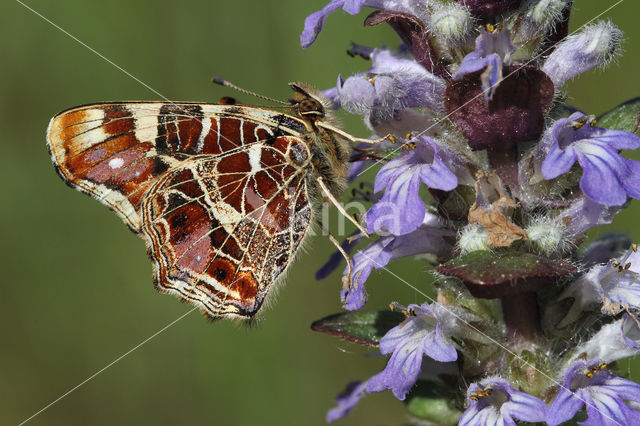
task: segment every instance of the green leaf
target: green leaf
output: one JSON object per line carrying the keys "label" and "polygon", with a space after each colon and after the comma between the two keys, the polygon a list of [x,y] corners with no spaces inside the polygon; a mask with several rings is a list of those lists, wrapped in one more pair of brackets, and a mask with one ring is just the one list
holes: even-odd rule
{"label": "green leaf", "polygon": [[502,298],[523,292],[536,291],[548,284],[553,282],[574,272],[576,267],[564,261],[546,258],[529,253],[506,251],[475,251],[436,267],[436,271],[444,275],[457,277],[463,281],[473,296],[481,298]]}
{"label": "green leaf", "polygon": [[453,425],[457,424],[462,414],[455,405],[455,400],[456,396],[452,389],[443,384],[429,381],[418,381],[416,385],[409,395],[407,402],[407,408],[412,415],[443,425]]}
{"label": "green leaf", "polygon": [[333,335],[352,342],[368,346],[378,346],[380,339],[392,328],[399,324],[405,319],[405,315],[401,312],[387,311],[356,311],[335,314],[323,318],[312,323],[311,328],[312,330]]}
{"label": "green leaf", "polygon": [[598,118],[596,126],[603,128],[619,130],[635,133],[636,135],[640,135],[640,130],[639,126],[640,122],[640,97],[637,97],[626,102],[618,106],[607,112]]}

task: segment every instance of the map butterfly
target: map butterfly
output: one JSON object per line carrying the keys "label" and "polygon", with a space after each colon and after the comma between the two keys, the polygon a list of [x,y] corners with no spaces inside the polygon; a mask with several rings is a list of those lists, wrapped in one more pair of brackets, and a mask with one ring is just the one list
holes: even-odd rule
{"label": "map butterfly", "polygon": [[359,140],[335,127],[331,113],[331,101],[304,83],[290,83],[294,96],[290,104],[293,114],[285,114],[269,109],[242,105],[157,102],[123,102],[91,104],[62,111],[51,120],[47,133],[47,142],[57,173],[71,186],[88,194],[110,208],[136,233],[144,239],[153,265],[155,287],[160,291],[171,293],[198,307],[209,317],[253,317],[264,303],[272,288],[283,276],[308,233],[314,218],[314,209],[324,197],[333,200],[345,189],[352,142]]}

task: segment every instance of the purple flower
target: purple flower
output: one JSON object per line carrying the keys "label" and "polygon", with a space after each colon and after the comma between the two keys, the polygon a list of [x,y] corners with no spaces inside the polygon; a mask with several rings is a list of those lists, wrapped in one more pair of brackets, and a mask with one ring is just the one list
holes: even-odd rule
{"label": "purple flower", "polygon": [[594,425],[602,425],[617,424],[621,425],[640,424],[640,413],[629,407],[623,400],[627,399],[635,402],[640,402],[640,384],[611,375],[605,369],[606,365],[599,362],[590,362],[578,361],[569,367],[564,379],[564,384],[548,411],[546,420],[549,425],[553,426],[572,419],[585,404],[588,417],[587,421],[581,424]]}
{"label": "purple flower", "polygon": [[363,6],[368,7],[386,10],[393,10],[409,12],[412,8],[412,0],[407,1],[402,5],[398,4],[399,2],[391,0],[333,0],[321,10],[313,13],[306,18],[303,31],[300,37],[301,45],[305,49],[311,45],[316,39],[321,30],[325,20],[332,12],[339,8],[352,15],[358,14]]}
{"label": "purple flower", "polygon": [[416,148],[389,162],[382,167],[376,177],[374,187],[375,193],[385,189],[384,195],[367,213],[365,217],[368,232],[388,232],[394,235],[403,235],[413,231],[420,226],[425,215],[426,210],[425,205],[419,195],[420,181],[431,188],[449,191],[455,188],[459,184],[456,176],[443,162],[438,154],[438,148],[433,140],[427,137],[421,137],[416,145]]}
{"label": "purple flower", "polygon": [[350,77],[344,82],[338,77],[337,90],[338,99],[341,106],[349,111],[363,115],[367,115],[375,111],[380,116],[391,116],[395,111],[405,108],[422,107],[441,112],[444,108],[444,93],[447,83],[442,79],[429,72],[413,60],[397,56],[386,49],[375,49],[371,55],[372,67],[365,73]]}
{"label": "purple flower", "polygon": [[392,259],[410,256],[422,253],[433,253],[439,256],[444,256],[452,251],[452,246],[443,239],[444,236],[454,236],[451,231],[443,229],[439,219],[433,215],[428,213],[423,216],[421,224],[414,232],[401,236],[385,236],[368,245],[365,249],[355,254],[351,260],[352,270],[352,279],[348,287],[342,290],[341,299],[346,310],[359,310],[366,304],[367,296],[365,282],[373,269],[380,269],[387,265]]}
{"label": "purple flower", "polygon": [[489,378],[473,384],[467,389],[467,398],[471,402],[459,421],[459,426],[470,425],[476,426],[487,425],[516,425],[514,418],[525,422],[539,422],[544,421],[547,407],[543,401],[529,394],[515,390],[506,380],[495,378]]}
{"label": "purple flower", "polygon": [[602,22],[588,27],[578,34],[570,36],[560,43],[549,56],[543,65],[542,69],[552,80],[557,88],[570,79],[586,71],[609,62],[620,43],[622,32],[609,22]]}
{"label": "purple flower", "polygon": [[384,355],[392,354],[385,369],[371,378],[366,387],[367,392],[379,392],[390,388],[398,399],[403,400],[416,381],[420,372],[423,356],[426,355],[439,362],[448,362],[457,360],[457,353],[455,347],[445,339],[441,323],[446,315],[450,315],[446,307],[436,304],[425,304],[421,305],[411,305],[407,308],[396,304],[396,306],[409,314],[407,318],[399,325],[390,330],[380,341],[380,352]]}
{"label": "purple flower", "polygon": [[454,76],[454,80],[460,80],[465,74],[469,74],[481,70],[485,70],[481,76],[485,100],[492,98],[495,89],[502,80],[502,76],[503,64],[509,65],[512,62],[510,56],[515,50],[510,40],[510,32],[507,30],[498,30],[492,32],[482,29],[479,36],[476,39],[476,50],[465,56],[457,71]]}
{"label": "purple flower", "polygon": [[640,162],[623,158],[617,151],[625,149],[637,149],[640,145],[640,138],[634,134],[622,131],[592,127],[592,119],[577,111],[569,117],[557,120],[541,141],[541,148],[548,151],[540,169],[545,179],[551,179],[568,172],[577,160],[583,170],[580,186],[584,194],[589,198],[601,204],[612,206],[625,204],[628,195],[633,198],[640,198]]}
{"label": "purple flower", "polygon": [[327,423],[331,423],[346,416],[362,398],[366,393],[367,382],[350,382],[347,386],[344,392],[339,395],[335,400],[338,405],[327,412],[326,419]]}

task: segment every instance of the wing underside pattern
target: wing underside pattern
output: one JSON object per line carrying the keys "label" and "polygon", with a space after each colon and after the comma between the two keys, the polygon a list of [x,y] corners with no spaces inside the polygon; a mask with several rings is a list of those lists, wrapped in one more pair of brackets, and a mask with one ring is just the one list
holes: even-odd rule
{"label": "wing underside pattern", "polygon": [[312,213],[307,193],[306,176],[310,159],[308,148],[300,136],[306,129],[301,121],[289,116],[254,108],[217,105],[149,103],[117,103],[91,105],[66,111],[53,118],[48,130],[48,144],[56,169],[67,183],[104,203],[119,215],[131,229],[146,240],[149,254],[154,264],[154,281],[158,290],[171,292],[198,306],[210,317],[226,315],[253,316],[262,304],[270,288],[290,263],[308,228]]}

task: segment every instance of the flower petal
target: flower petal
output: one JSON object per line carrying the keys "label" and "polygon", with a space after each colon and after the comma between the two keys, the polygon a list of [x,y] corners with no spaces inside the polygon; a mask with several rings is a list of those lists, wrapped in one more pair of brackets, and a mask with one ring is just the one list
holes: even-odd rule
{"label": "flower petal", "polygon": [[344,308],[351,311],[360,309],[365,305],[367,298],[365,283],[373,268],[379,269],[383,267],[390,261],[392,253],[390,247],[393,242],[393,237],[383,237],[368,246],[363,250],[355,254],[352,260],[352,280],[348,289],[343,289],[341,293],[341,300],[344,304]]}
{"label": "flower petal", "polygon": [[627,415],[632,410],[619,398],[615,394],[601,393],[586,405],[588,420],[582,424],[592,425],[617,425],[634,424],[626,421]]}
{"label": "flower petal", "polygon": [[403,235],[411,232],[420,226],[426,212],[425,204],[419,195],[420,176],[418,167],[413,167],[412,169],[396,177],[390,183],[380,201],[372,206],[365,216],[368,232],[387,232],[393,235]]}
{"label": "flower petal", "polygon": [[395,179],[400,175],[406,172],[414,161],[415,153],[413,152],[408,152],[392,160],[385,164],[379,171],[376,176],[374,183],[374,192],[376,193],[381,191],[387,187],[393,179]]}
{"label": "flower petal", "polygon": [[472,426],[470,425],[476,426],[480,424],[477,420],[478,413],[479,413],[481,408],[477,401],[472,401],[468,408],[465,411],[459,421],[458,426]]}
{"label": "flower petal", "polygon": [[456,72],[453,77],[454,80],[458,80],[466,74],[468,74],[484,69],[487,65],[490,59],[482,56],[478,51],[473,51],[465,56],[460,66]]}
{"label": "flower petal", "polygon": [[406,395],[415,383],[420,372],[420,368],[422,361],[422,352],[412,345],[412,341],[408,341],[394,351],[389,360],[385,369],[371,378],[367,387],[367,392],[373,392],[385,389],[391,389],[395,396],[400,400],[404,400]]}
{"label": "flower petal", "polygon": [[626,379],[614,376],[610,376],[606,381],[606,387],[611,390],[615,392],[620,398],[640,402],[640,384],[631,381]]}
{"label": "flower petal", "polygon": [[578,160],[584,171],[583,175],[580,181],[580,187],[586,196],[599,203],[606,205],[621,205],[625,203],[627,198],[627,194],[610,165],[611,162],[617,162],[617,159],[610,157],[606,157],[589,154],[585,155],[581,151],[578,155]]}
{"label": "flower petal", "polygon": [[640,199],[640,162],[638,161],[625,159],[623,158],[624,167],[616,170],[617,175],[628,195],[633,198]]}
{"label": "flower petal", "polygon": [[329,14],[331,14],[334,10],[343,6],[346,0],[333,0],[319,11],[315,12],[308,16],[305,20],[303,31],[300,36],[301,44],[302,48],[305,49],[311,45],[316,39],[321,30],[325,20]]}
{"label": "flower petal", "polygon": [[503,404],[502,409],[503,417],[514,417],[519,420],[533,423],[545,421],[547,408],[546,404],[538,398],[523,392],[512,390],[509,394],[511,400]]}
{"label": "flower petal", "polygon": [[545,179],[552,179],[557,177],[560,175],[568,172],[576,161],[577,156],[574,148],[570,146],[565,149],[560,148],[557,141],[551,148],[543,162],[541,168],[542,173]]}
{"label": "flower petal", "polygon": [[450,191],[454,189],[458,186],[458,181],[456,176],[440,159],[437,155],[433,158],[433,163],[429,165],[425,165],[420,168],[420,178],[423,183],[429,187],[446,191]]}
{"label": "flower petal", "polygon": [[439,362],[451,362],[457,360],[458,356],[457,352],[454,346],[446,341],[442,332],[442,328],[437,324],[435,332],[430,333],[423,339],[421,347],[422,353]]}
{"label": "flower petal", "polygon": [[599,142],[604,146],[607,146],[617,150],[628,150],[640,148],[640,137],[632,133],[616,130],[593,127],[589,125],[585,125],[577,132],[581,139],[588,139]]}
{"label": "flower petal", "polygon": [[367,382],[353,382],[348,384],[344,392],[337,397],[336,400],[338,406],[331,409],[327,412],[326,419],[327,423],[331,423],[344,417],[350,412],[366,393]]}
{"label": "flower petal", "polygon": [[560,391],[549,409],[548,408],[546,422],[551,426],[557,425],[573,418],[577,412],[581,409],[584,404],[583,392],[579,391],[575,394],[565,387],[563,387]]}

